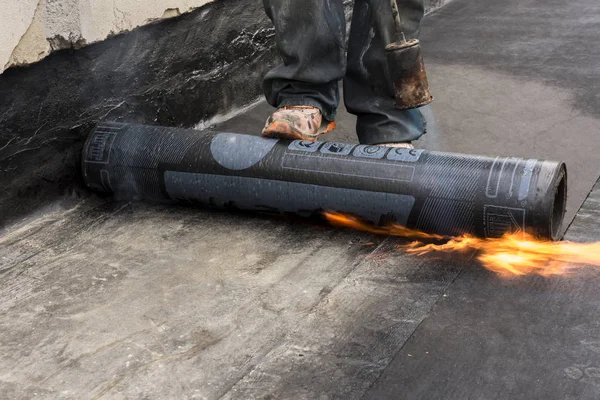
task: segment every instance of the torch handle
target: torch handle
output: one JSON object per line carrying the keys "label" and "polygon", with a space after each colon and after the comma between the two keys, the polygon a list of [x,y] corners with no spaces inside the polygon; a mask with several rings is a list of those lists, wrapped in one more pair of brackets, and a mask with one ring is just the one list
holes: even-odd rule
{"label": "torch handle", "polygon": [[406,41],[402,20],[397,3],[398,0],[385,0],[369,0],[370,7],[371,7],[377,28],[384,44],[386,46],[394,42],[398,42],[405,43]]}
{"label": "torch handle", "polygon": [[392,13],[396,28],[396,32],[398,39],[398,41],[406,42],[406,38],[405,36],[404,29],[400,13],[398,8],[398,4],[396,3],[400,0],[391,0],[391,3]]}

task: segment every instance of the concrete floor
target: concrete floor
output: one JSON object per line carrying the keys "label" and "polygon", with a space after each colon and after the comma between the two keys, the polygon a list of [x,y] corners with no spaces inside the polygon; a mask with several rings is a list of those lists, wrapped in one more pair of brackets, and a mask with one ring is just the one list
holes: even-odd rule
{"label": "concrete floor", "polygon": [[[442,259],[408,257],[395,249],[400,240],[336,229],[306,221],[160,205],[124,204],[93,196],[82,201],[69,200],[30,218],[0,235],[0,398],[93,399],[97,398],[304,399],[408,398],[413,399],[595,399],[600,398],[599,270],[585,269],[570,277],[503,280],[472,262],[472,254]],[[429,119],[429,133],[418,146],[470,153],[562,159],[568,163],[570,176],[569,220],[574,217],[600,175],[597,73],[600,55],[593,50],[600,17],[600,5],[594,0],[575,0],[565,4],[540,0],[489,2],[456,0],[427,18],[423,38],[436,103],[424,111]],[[599,241],[600,186],[596,186],[566,236],[573,241]],[[258,133],[269,108],[263,104],[221,125],[218,129]],[[353,141],[353,118],[343,112],[332,140]]]}
{"label": "concrete floor", "polygon": [[[551,278],[529,277],[520,279],[502,280],[480,269],[466,267],[444,294],[364,398],[402,398],[405,393],[411,394],[405,398],[432,399],[600,399],[600,297],[597,292],[600,282],[600,271],[596,268],[579,270],[568,276]],[[578,214],[565,239],[577,242],[600,242],[600,181]]]}

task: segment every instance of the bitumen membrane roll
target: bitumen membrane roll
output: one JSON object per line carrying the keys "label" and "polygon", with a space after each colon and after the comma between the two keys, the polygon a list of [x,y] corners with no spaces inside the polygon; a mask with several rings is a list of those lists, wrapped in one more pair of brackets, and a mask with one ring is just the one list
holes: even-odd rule
{"label": "bitumen membrane roll", "polygon": [[525,232],[541,238],[559,240],[561,235],[567,197],[567,176],[565,163],[512,157],[490,157],[331,142],[286,141],[247,135],[117,123],[101,123],[92,132],[85,145],[82,162],[84,180],[92,190],[112,193],[120,199],[159,201],[165,200],[213,207],[305,216],[317,215],[327,210],[351,214],[378,225],[398,224],[427,232],[450,236],[468,234],[480,237],[499,237],[507,233],[517,234]]}

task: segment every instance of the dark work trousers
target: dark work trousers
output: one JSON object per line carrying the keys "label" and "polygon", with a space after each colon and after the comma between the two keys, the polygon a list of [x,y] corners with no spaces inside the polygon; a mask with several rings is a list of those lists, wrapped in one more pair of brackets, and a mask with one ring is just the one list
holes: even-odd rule
{"label": "dark work trousers", "polygon": [[[395,39],[395,28],[392,16],[390,0],[355,0],[348,47],[346,52],[346,22],[344,13],[343,0],[263,0],[267,14],[274,23],[277,47],[284,63],[270,71],[264,79],[264,89],[267,100],[274,107],[294,105],[309,105],[319,108],[327,120],[333,121],[340,102],[339,81],[344,79],[344,99],[347,110],[357,116],[357,132],[360,143],[377,144],[417,140],[425,132],[425,123],[419,110],[399,110],[395,108],[394,93],[385,53],[386,37]],[[406,38],[417,38],[424,11],[423,0],[397,0]],[[376,22],[374,8],[370,3],[378,1],[387,19],[385,25],[388,30],[382,33]]]}

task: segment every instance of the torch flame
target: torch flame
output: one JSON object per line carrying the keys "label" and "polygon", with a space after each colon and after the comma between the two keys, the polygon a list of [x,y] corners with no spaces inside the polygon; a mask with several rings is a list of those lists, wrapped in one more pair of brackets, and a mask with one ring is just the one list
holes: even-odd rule
{"label": "torch flame", "polygon": [[[484,267],[504,277],[519,276],[535,274],[544,276],[563,275],[567,273],[572,269],[585,265],[600,266],[600,242],[592,243],[556,242],[541,240],[527,234],[508,234],[500,238],[492,238],[482,239],[467,235],[452,237],[426,233],[395,224],[381,227],[377,227],[361,221],[351,216],[339,213],[326,212],[324,217],[333,225],[365,231],[377,234],[397,236],[408,239],[416,239],[412,243],[398,247],[411,254],[421,256],[435,252],[452,253],[464,253],[472,251],[478,251],[477,258]],[[425,241],[444,242],[442,243],[425,243]]]}

